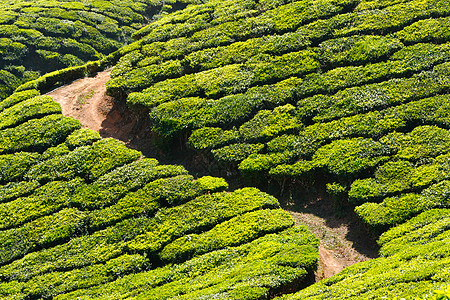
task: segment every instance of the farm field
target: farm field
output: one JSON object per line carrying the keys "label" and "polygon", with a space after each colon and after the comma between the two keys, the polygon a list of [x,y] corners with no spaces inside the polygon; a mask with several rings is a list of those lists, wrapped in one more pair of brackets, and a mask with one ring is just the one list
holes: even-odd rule
{"label": "farm field", "polygon": [[0,3],[0,99],[6,98],[20,85],[25,82],[34,79],[45,73],[72,66],[81,65],[89,61],[98,60],[132,41],[131,36],[133,32],[149,22],[156,13],[173,10],[171,5],[183,7],[189,0],[178,3],[174,1],[129,0],[121,1],[43,0],[28,1],[22,0],[5,0]]}
{"label": "farm field", "polygon": [[[0,29],[1,73],[15,79],[0,86],[0,299],[444,299],[450,280],[450,4],[445,0],[288,0],[176,2],[138,1],[10,1],[0,4]],[[110,100],[139,118],[135,123],[147,125],[146,131],[168,162],[176,151],[176,163],[163,164],[113,138],[104,138],[97,132],[84,127],[78,120],[62,115],[61,105],[45,93],[86,76],[91,77],[109,68],[105,88]],[[333,276],[313,282],[319,268],[327,233],[316,237],[303,223],[308,217],[287,212],[285,202],[305,208],[327,200],[338,218],[357,220],[367,238],[378,243],[378,257],[352,264]],[[94,93],[68,96],[84,105]],[[202,174],[187,171],[195,164],[203,170]],[[77,44],[72,48],[60,45]]]}

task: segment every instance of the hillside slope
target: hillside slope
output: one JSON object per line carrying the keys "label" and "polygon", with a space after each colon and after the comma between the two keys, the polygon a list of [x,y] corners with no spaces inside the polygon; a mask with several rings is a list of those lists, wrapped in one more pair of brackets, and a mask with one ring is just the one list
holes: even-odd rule
{"label": "hillside slope", "polygon": [[[129,106],[148,109],[153,130],[168,147],[175,141],[179,140],[227,173],[244,177],[249,183],[264,186],[278,184],[281,191],[298,189],[298,183],[326,182],[326,189],[336,202],[355,207],[355,212],[379,240],[382,258],[359,264],[326,281],[303,291],[297,298],[378,299],[383,296],[404,296],[424,294],[447,283],[448,247],[448,225],[436,228],[417,221],[435,217],[446,225],[441,208],[449,208],[449,124],[450,2],[441,0],[302,0],[298,1],[250,1],[235,3],[237,15],[205,21],[201,5],[182,10],[158,21],[173,22],[169,28],[153,24],[138,31],[134,37],[139,39],[118,62],[107,85],[109,94],[126,101]],[[388,241],[384,238],[402,229],[405,241],[394,238]],[[415,242],[417,235],[425,235],[419,244]],[[174,18],[183,18],[184,23],[174,23]],[[385,251],[397,244],[396,251]]]}
{"label": "hillside slope", "polygon": [[[52,73],[21,85],[14,94],[0,102],[0,297],[7,299],[375,299],[429,295],[433,291],[450,283],[449,227],[449,142],[450,2],[442,0],[297,0],[223,1],[215,0],[195,4],[163,16],[133,34],[136,41],[97,61]],[[381,257],[353,265],[334,276],[310,286],[311,276],[317,265],[319,241],[302,226],[297,227],[275,198],[251,186],[230,192],[224,179],[209,176],[194,178],[181,166],[160,164],[113,139],[101,139],[98,133],[82,128],[79,121],[61,116],[61,107],[49,97],[40,94],[69,81],[91,74],[113,63],[114,67],[107,92],[133,109],[148,110],[153,132],[167,148],[180,141],[226,174],[263,187],[278,185],[280,191],[301,194],[304,187],[323,185],[337,206],[351,206],[371,233],[378,237]]]}
{"label": "hillside slope", "polygon": [[14,94],[0,103],[0,299],[121,299],[128,297],[152,299],[182,298],[186,299],[225,298],[267,298],[283,292],[293,286],[303,286],[310,280],[317,265],[319,241],[303,226],[294,227],[294,221],[288,213],[281,210],[275,198],[254,188],[243,188],[229,193],[224,179],[207,176],[195,179],[180,165],[159,165],[157,160],[143,157],[140,152],[126,148],[123,143],[111,138],[101,139],[98,132],[82,128],[79,121],[62,116],[60,107],[50,96],[40,96],[38,90],[27,90]]}
{"label": "hillside slope", "polygon": [[[33,1],[15,0],[4,0],[0,4],[0,99],[6,98],[20,85],[29,80],[37,78],[41,74],[60,69],[65,67],[79,65],[92,60],[97,60],[117,50],[131,41],[131,33],[149,23],[153,16],[163,11],[169,11],[179,7],[184,7],[186,1],[181,2],[173,1],[128,0],[122,1],[112,0],[108,1],[56,0],[37,0]],[[173,9],[169,4],[174,4]]]}

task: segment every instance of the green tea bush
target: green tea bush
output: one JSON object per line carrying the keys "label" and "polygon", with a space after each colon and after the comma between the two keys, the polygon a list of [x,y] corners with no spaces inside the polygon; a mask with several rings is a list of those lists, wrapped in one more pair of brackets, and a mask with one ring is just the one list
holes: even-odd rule
{"label": "green tea bush", "polygon": [[432,72],[423,72],[411,78],[405,79],[395,79],[379,83],[347,89],[339,92],[332,96],[320,95],[300,100],[298,106],[300,114],[319,122],[327,121],[376,109],[395,105],[432,96],[440,93],[448,89],[447,70],[442,73],[440,67],[447,67],[448,64],[438,65]]}
{"label": "green tea bush", "polygon": [[[355,206],[356,214],[379,239],[381,257],[346,268],[338,274],[280,299],[366,299],[423,297],[449,283],[448,250],[448,187],[449,73],[450,52],[446,30],[450,6],[443,0],[387,0],[212,1],[197,3],[127,1],[120,3],[114,0],[97,2],[53,1],[30,3],[15,1],[0,5],[1,54],[0,97],[5,98],[19,85],[18,92],[0,103],[0,212],[0,235],[5,242],[0,269],[0,294],[2,298],[107,299],[260,299],[273,298],[297,288],[316,267],[318,240],[301,228],[292,227],[294,221],[279,209],[277,200],[251,187],[226,193],[226,181],[211,177],[194,178],[181,166],[161,165],[111,140],[104,140],[75,121],[61,117],[57,107],[39,93],[115,64],[107,92],[132,106],[148,108],[152,129],[166,145],[179,139],[204,157],[212,157],[228,170],[238,170],[244,176],[265,186],[272,178],[293,187],[297,180],[326,186],[331,196]],[[70,67],[39,78],[29,68],[29,54],[36,58],[36,69],[45,64],[43,72]],[[148,21],[159,10],[160,14],[132,35],[137,41],[107,55],[129,40],[125,37]],[[59,227],[54,220],[70,210],[77,215]]]}
{"label": "green tea bush", "polygon": [[66,137],[75,130],[81,127],[80,121],[64,117],[61,115],[56,114],[47,116],[40,119],[33,119],[17,126],[13,128],[5,129],[0,131],[0,153],[9,153],[21,151],[41,151],[50,146],[54,146],[65,140]]}
{"label": "green tea bush", "polygon": [[0,124],[0,130],[3,129],[16,126],[30,119],[34,118],[38,118],[42,117],[46,115],[55,114],[61,113],[61,108],[59,104],[54,101],[51,97],[47,96],[38,96],[21,102],[15,105],[4,110],[0,114],[1,121]]}
{"label": "green tea bush", "polygon": [[66,138],[66,142],[65,142],[68,148],[72,150],[73,149],[77,147],[90,145],[95,142],[101,139],[100,135],[98,132],[91,130],[87,128],[82,128],[80,129],[75,131]]}
{"label": "green tea bush", "polygon": [[190,175],[181,175],[173,177],[158,179],[147,184],[135,192],[128,193],[126,196],[120,199],[113,205],[106,208],[92,211],[90,218],[90,225],[92,229],[107,224],[112,224],[126,218],[142,215],[151,215],[163,206],[170,205],[179,205],[200,195],[207,192],[215,192],[220,191],[228,186],[222,179],[211,177],[212,178],[203,177],[196,180]]}
{"label": "green tea bush", "polygon": [[252,154],[239,163],[239,169],[246,177],[253,178],[259,178],[266,173],[272,168],[278,165],[290,162],[294,157],[294,153],[290,151],[283,151],[285,152],[280,152],[264,154]]}
{"label": "green tea bush", "polygon": [[[263,142],[268,140],[281,133],[292,131],[295,131],[300,128],[302,124],[297,119],[295,116],[295,108],[291,105],[287,105],[278,107],[272,111],[262,110],[252,119],[244,124],[237,130],[224,131],[217,128],[204,128],[194,131],[189,140],[190,144],[195,148],[199,149],[213,147],[215,148],[219,146],[223,143],[229,143],[235,140],[246,142]],[[205,134],[209,130],[211,134]]]}
{"label": "green tea bush", "polygon": [[83,230],[85,223],[86,214],[75,209],[64,209],[54,214],[37,219],[20,227],[2,231],[0,235],[1,244],[0,253],[0,262],[4,264],[40,247],[49,245],[66,240],[78,232]]}
{"label": "green tea bush", "polygon": [[26,90],[28,91],[19,92],[15,93],[9,97],[1,101],[0,104],[1,111],[23,101],[40,95],[40,93],[36,90]]}
{"label": "green tea bush", "polygon": [[[419,71],[449,59],[439,46],[431,46],[426,43],[403,48],[392,56],[392,61],[371,64],[366,66],[337,68],[322,74],[315,73],[308,75],[302,80],[294,77],[275,84],[250,88],[246,93],[227,96],[217,100],[198,98],[188,98],[164,103],[152,109],[150,116],[154,123],[153,129],[159,133],[169,136],[181,131],[209,126],[217,126],[228,127],[232,125],[238,126],[252,115],[256,109],[268,108],[289,103],[294,103],[294,98],[313,93],[327,92],[342,88],[374,81],[397,74],[402,75],[412,70]],[[419,76],[409,79],[402,79],[350,89],[333,97],[319,96],[303,99],[297,102],[299,116],[307,120],[313,117],[319,122],[366,111],[413,100],[444,91],[448,85],[447,78],[447,64],[443,64],[430,73],[424,73]],[[423,86],[421,96],[414,93],[407,94],[409,88],[414,85]],[[385,101],[378,93],[386,94]],[[403,84],[403,90],[396,86]],[[326,105],[334,105],[333,110]],[[351,102],[345,106],[345,101]],[[359,99],[359,104],[354,98]]]}
{"label": "green tea bush", "polygon": [[69,153],[70,151],[66,144],[64,143],[63,143],[56,146],[52,147],[49,148],[42,153],[41,160],[46,160],[60,156],[64,155]]}
{"label": "green tea bush", "polygon": [[[447,206],[448,162],[447,132],[450,127],[447,111],[450,107],[448,71],[450,52],[445,30],[450,6],[443,0],[341,1],[243,2],[229,11],[241,12],[234,17],[214,19],[217,4],[189,7],[173,15],[166,15],[133,36],[140,39],[121,56],[108,89],[132,105],[138,104],[149,108],[152,129],[165,141],[180,139],[196,151],[213,158],[229,169],[237,167],[241,175],[265,184],[274,177],[279,182],[309,179],[321,185],[324,180],[333,195],[356,206],[356,212],[375,234],[391,230],[424,212]],[[422,230],[415,224],[400,232],[382,257],[353,266],[294,295],[286,295],[282,299],[372,299],[421,296],[441,287],[448,279],[447,221],[445,216],[432,217],[428,227]],[[92,298],[201,299],[264,299],[273,296],[259,286],[236,285],[227,277],[212,276],[207,272],[196,280],[174,275],[172,267],[163,266],[149,272],[148,278],[130,276],[109,285],[107,291],[98,286],[63,296],[67,298],[87,295]],[[185,231],[163,235],[163,229],[152,224],[127,243],[127,251],[146,253],[162,264],[170,260],[178,266],[204,257],[204,252],[234,243],[226,236],[245,223],[222,227],[241,217],[239,213],[216,224],[212,221],[200,229],[187,222],[181,226]],[[150,201],[148,215],[157,218],[166,210],[160,202]],[[264,210],[255,209],[245,214],[258,214]],[[272,281],[264,276],[264,282],[272,287]],[[179,203],[181,208],[193,201]],[[169,73],[164,67],[175,66]],[[234,235],[240,239],[240,231]]]}
{"label": "green tea bush", "polygon": [[357,174],[367,169],[375,166],[381,162],[385,161],[390,153],[390,149],[384,145],[370,139],[356,138],[354,139],[343,139],[335,141],[318,149],[313,156],[311,163],[317,168],[321,167],[326,168],[329,172],[338,176],[345,176]]}
{"label": "green tea bush", "polygon": [[167,165],[155,166],[152,159],[140,164],[139,160],[135,165],[131,164],[117,169],[101,177],[92,184],[80,186],[77,191],[72,200],[73,205],[80,206],[86,208],[101,208],[112,204],[128,192],[135,190],[156,179],[161,178],[187,174],[187,172],[182,166]]}
{"label": "green tea bush", "polygon": [[374,178],[360,179],[353,182],[349,192],[350,202],[360,203],[375,199],[380,199],[383,197],[401,192],[417,190],[448,178],[447,175],[449,164],[449,156],[446,154],[437,157],[427,164],[416,166],[410,162],[401,160],[389,162],[381,166],[375,171]]}
{"label": "green tea bush", "polygon": [[2,267],[0,272],[4,278],[8,278],[16,280],[27,281],[36,276],[58,271],[70,269],[77,269],[91,265],[104,263],[123,254],[125,254],[123,250],[124,243],[142,230],[148,220],[144,218],[137,218],[123,221],[115,225],[89,235],[74,237],[67,242],[52,247],[29,253],[22,258]]}
{"label": "green tea bush", "polygon": [[368,202],[363,204],[355,209],[356,213],[368,224],[373,227],[386,226],[391,226],[399,223],[414,215],[432,208],[448,207],[449,203],[449,180],[444,180],[442,181],[431,185],[419,194],[406,194],[394,197],[385,198],[382,203],[376,203]]}
{"label": "green tea bush", "polygon": [[[6,98],[19,86],[38,77],[37,71],[42,74],[69,67],[73,67],[104,58],[107,55],[117,50],[123,45],[131,42],[131,32],[142,27],[147,24],[147,18],[157,14],[163,5],[161,1],[121,1],[113,0],[96,2],[70,1],[50,1],[38,0],[31,4],[27,1],[10,1],[1,5],[0,14],[6,16],[4,21],[0,21],[0,51],[1,55],[0,64],[1,71],[0,78],[0,99]],[[41,82],[39,89],[45,85],[45,89],[50,88],[51,82],[57,78],[46,78],[47,83]]]}
{"label": "green tea bush", "polygon": [[[267,208],[273,208],[279,205],[276,199],[253,188],[246,188],[230,193],[223,193],[201,196],[185,204],[164,210],[160,210],[155,216],[155,223],[148,227],[146,233],[137,237],[127,244],[131,251],[140,251],[155,252],[159,251],[167,244],[177,238],[189,233],[202,231],[216,224],[238,215],[258,209]],[[178,218],[179,215],[184,215],[182,219]],[[251,202],[247,201],[252,198]],[[216,209],[220,207],[220,210]]]}
{"label": "green tea bush", "polygon": [[319,45],[319,53],[321,62],[328,66],[337,66],[349,64],[365,64],[370,62],[372,63],[388,57],[397,50],[401,49],[403,45],[399,40],[382,36],[377,36],[366,35],[362,36],[355,36],[338,38],[325,41]]}
{"label": "green tea bush", "polygon": [[262,54],[282,54],[291,51],[297,51],[310,45],[310,41],[297,31],[286,33],[287,34],[265,36],[231,44],[227,46],[223,46],[192,52],[184,57],[183,62],[189,69],[202,71],[219,67],[230,64],[243,63],[249,60],[254,56]]}
{"label": "green tea bush", "polygon": [[81,183],[81,179],[75,179],[71,181],[57,181],[51,182],[36,189],[33,194],[27,197],[18,198],[12,201],[0,204],[0,211],[1,219],[0,228],[5,229],[19,226],[36,218],[50,214],[68,205],[72,195],[77,186]]}
{"label": "green tea bush", "polygon": [[[242,14],[235,20],[222,23],[209,25],[204,19],[198,18],[204,22],[195,23],[161,24],[163,27],[157,27],[158,21],[134,35],[141,37],[147,33],[143,40],[146,45],[142,47],[142,51],[138,51],[119,62],[119,71],[113,74],[113,78],[108,84],[108,92],[113,95],[122,95],[137,88],[142,89],[152,84],[152,80],[139,80],[133,75],[142,72],[144,68],[158,72],[156,76],[162,79],[178,76],[198,70],[205,71],[212,68],[222,68],[229,64],[244,63],[252,70],[256,68],[256,82],[279,79],[286,76],[290,73],[301,74],[305,72],[295,67],[294,52],[285,54],[285,58],[278,59],[274,58],[272,63],[260,63],[256,66],[251,61],[258,57],[253,53],[283,54],[289,50],[294,51],[299,50],[309,43],[308,36],[315,37],[313,30],[303,29],[295,35],[285,32],[295,30],[300,26],[321,17],[331,16],[354,4],[355,1],[295,1],[271,9],[263,8],[259,10],[260,15],[253,11],[254,16],[245,20],[246,14]],[[132,94],[128,100],[132,103],[138,103],[147,104],[151,106],[155,105],[153,101],[149,101],[153,94],[148,95],[144,94]],[[183,70],[176,68],[168,74],[164,66],[180,63],[175,59],[185,56]],[[281,33],[266,41],[259,37],[268,33]],[[206,89],[205,94],[217,95],[217,88],[213,87]],[[223,46],[212,54],[207,49],[216,46]],[[201,67],[205,57],[208,57],[207,66]],[[296,40],[300,33],[305,42],[300,42]],[[204,13],[205,18],[210,18],[210,11]],[[292,61],[291,71],[288,67],[288,61]],[[211,61],[211,54],[219,56]],[[161,60],[174,59],[176,60],[161,62]],[[270,56],[265,58],[263,54],[262,59],[267,61]],[[189,37],[189,32],[197,30]],[[234,54],[239,52],[240,59]],[[136,86],[136,80],[142,83]],[[180,81],[175,85],[183,85]],[[188,14],[188,8],[183,13]],[[291,14],[297,14],[294,19]],[[284,68],[277,68],[280,64]],[[190,18],[195,20],[195,15]],[[309,68],[315,68],[312,64]]]}
{"label": "green tea bush", "polygon": [[177,101],[167,102],[160,105],[151,110],[150,116],[154,125],[153,129],[159,133],[170,136],[180,131],[188,129],[195,129],[207,126],[226,126],[235,125],[239,126],[242,122],[250,118],[256,109],[265,108],[273,108],[274,106],[286,104],[294,97],[297,85],[302,83],[301,79],[293,77],[275,84],[255,87],[251,88],[245,93],[226,96],[217,100],[213,100],[200,98],[184,98]]}
{"label": "green tea bush", "polygon": [[212,153],[217,161],[223,162],[234,163],[238,163],[252,154],[255,154],[259,152],[264,148],[264,144],[251,144],[243,143],[241,144],[233,144],[216,150],[212,150]]}
{"label": "green tea bush", "polygon": [[287,283],[304,278],[307,271],[313,269],[318,258],[316,250],[318,246],[318,240],[303,227],[294,227],[277,234],[268,234],[249,243],[236,247],[229,247],[198,256],[181,264],[157,268],[147,272],[135,274],[123,277],[106,285],[78,291],[64,295],[60,295],[58,299],[70,299],[74,297],[86,296],[94,299],[105,297],[112,299],[117,299],[121,297],[138,296],[145,298],[160,298],[163,294],[165,298],[182,294],[185,298],[196,299],[202,297],[212,297],[218,293],[225,297],[237,297],[247,292],[247,296],[251,299],[257,299],[260,294],[264,295],[272,289],[280,287]]}
{"label": "green tea bush", "polygon": [[[189,74],[175,79],[169,79],[155,84],[141,93],[131,93],[127,101],[132,104],[142,104],[148,107],[152,107],[168,101],[172,101],[178,98],[197,96],[204,94],[211,98],[216,98],[230,94],[238,93],[247,90],[251,85],[268,83],[285,79],[291,76],[298,76],[315,70],[319,67],[319,63],[315,59],[315,54],[307,50],[289,53],[278,57],[266,57],[261,61],[257,60],[242,64],[229,65],[214,69],[193,74]],[[108,85],[114,84],[114,80],[108,82]]]}
{"label": "green tea bush", "polygon": [[26,196],[32,193],[35,189],[39,187],[40,185],[38,182],[34,181],[22,181],[20,182],[11,182],[0,187],[0,203],[7,202],[19,197]]}
{"label": "green tea bush", "polygon": [[23,179],[23,177],[29,169],[29,168],[40,161],[41,157],[38,153],[21,152],[17,152],[13,154],[0,155],[0,166],[1,182],[4,183],[10,181],[16,181]]}
{"label": "green tea bush", "polygon": [[400,31],[396,33],[397,37],[406,43],[425,42],[447,42],[450,37],[448,33],[448,29],[450,26],[448,17],[441,18],[434,18],[430,19],[420,20],[406,27]]}
{"label": "green tea bush", "polygon": [[449,227],[449,209],[432,209],[421,214],[402,224],[391,229],[380,236],[378,243],[382,246],[380,253],[385,257],[393,255],[402,251],[407,247],[413,247],[419,244],[428,243],[430,239],[439,240],[441,234],[444,236]]}
{"label": "green tea bush", "polygon": [[163,261],[171,262],[184,261],[191,257],[215,250],[248,242],[264,234],[278,231],[293,226],[293,221],[289,214],[281,210],[261,210],[247,213],[224,222],[207,231],[200,234],[190,234],[177,239],[164,247],[161,251],[159,255]]}
{"label": "green tea bush", "polygon": [[103,264],[94,265],[69,271],[63,271],[50,273],[36,277],[25,283],[22,289],[22,293],[31,297],[50,297],[77,289],[87,288],[93,286],[99,285],[108,282],[132,272],[139,272],[146,269],[150,263],[145,258],[137,254],[131,255],[126,254],[110,260]]}
{"label": "green tea bush", "polygon": [[373,259],[369,261],[353,265],[336,275],[311,286],[293,295],[287,295],[278,299],[302,299],[306,298],[321,299],[338,299],[344,295],[356,299],[380,299],[384,297],[391,299],[431,299],[434,290],[439,290],[448,285],[448,243],[449,233],[447,209],[434,209],[423,213],[402,224],[387,231],[379,239],[382,257]]}
{"label": "green tea bush", "polygon": [[89,146],[82,146],[67,154],[44,161],[31,168],[26,176],[28,179],[41,181],[45,181],[65,179],[70,179],[77,176],[85,178],[89,180],[95,180],[108,171],[137,159],[141,156],[140,152],[126,148],[124,144],[114,139],[102,139]]}

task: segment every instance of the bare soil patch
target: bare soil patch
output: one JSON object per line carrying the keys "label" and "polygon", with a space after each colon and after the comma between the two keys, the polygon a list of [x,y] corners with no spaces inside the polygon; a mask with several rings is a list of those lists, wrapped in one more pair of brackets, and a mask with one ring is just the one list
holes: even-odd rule
{"label": "bare soil patch", "polygon": [[106,89],[105,85],[110,77],[110,71],[99,72],[96,77],[88,77],[77,80],[68,85],[63,86],[47,94],[52,97],[61,105],[63,114],[66,116],[72,117],[79,120],[84,126],[96,131],[100,131],[105,129],[104,122],[109,113],[111,114],[114,106],[112,98],[106,95]]}
{"label": "bare soil patch", "polygon": [[81,122],[83,126],[99,132],[102,137],[112,137],[121,140],[131,148],[142,151],[146,156],[155,157],[159,156],[152,144],[150,140],[149,128],[140,123],[136,113],[131,111],[124,105],[119,104],[111,97],[106,94],[106,83],[110,78],[111,69],[99,73],[94,77],[88,77],[80,79],[47,93],[50,96],[61,105],[63,115],[77,119]]}
{"label": "bare soil patch", "polygon": [[310,231],[316,235],[320,240],[319,257],[319,265],[315,275],[317,281],[330,277],[338,273],[345,268],[356,263],[378,257],[379,246],[376,244],[375,237],[370,234],[353,211],[353,207],[341,203],[336,204],[326,192],[324,188],[313,187],[309,190],[305,188],[303,196],[298,199],[294,198],[287,200],[282,204],[283,208],[289,212],[295,220],[298,225],[306,225]]}

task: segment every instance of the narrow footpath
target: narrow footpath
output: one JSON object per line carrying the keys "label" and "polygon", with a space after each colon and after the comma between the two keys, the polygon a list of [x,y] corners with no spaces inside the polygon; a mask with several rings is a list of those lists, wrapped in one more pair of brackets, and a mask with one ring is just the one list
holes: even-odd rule
{"label": "narrow footpath", "polygon": [[94,77],[88,77],[75,81],[68,85],[63,86],[48,93],[57,102],[61,105],[63,115],[77,119],[81,122],[83,126],[99,132],[102,137],[112,137],[128,143],[133,130],[135,122],[123,115],[117,107],[112,98],[106,94],[106,89],[105,84],[110,78],[110,70],[100,72]]}
{"label": "narrow footpath", "polygon": [[[321,241],[319,267],[315,275],[317,281],[335,275],[347,266],[376,257],[377,253],[376,245],[365,236],[360,223],[351,216],[345,216],[337,217],[326,199],[317,198],[307,204],[297,204],[283,205],[284,209],[291,213],[297,224],[305,224]],[[78,119],[83,126],[99,132],[103,138],[112,137],[122,141],[132,148],[142,150],[150,142],[139,140],[139,133],[134,132],[136,121],[126,115],[126,110],[119,109],[113,99],[107,95],[105,85],[110,77],[110,70],[98,73],[96,77],[89,77],[77,80],[70,84],[54,90],[47,94],[60,104],[64,115]]]}

